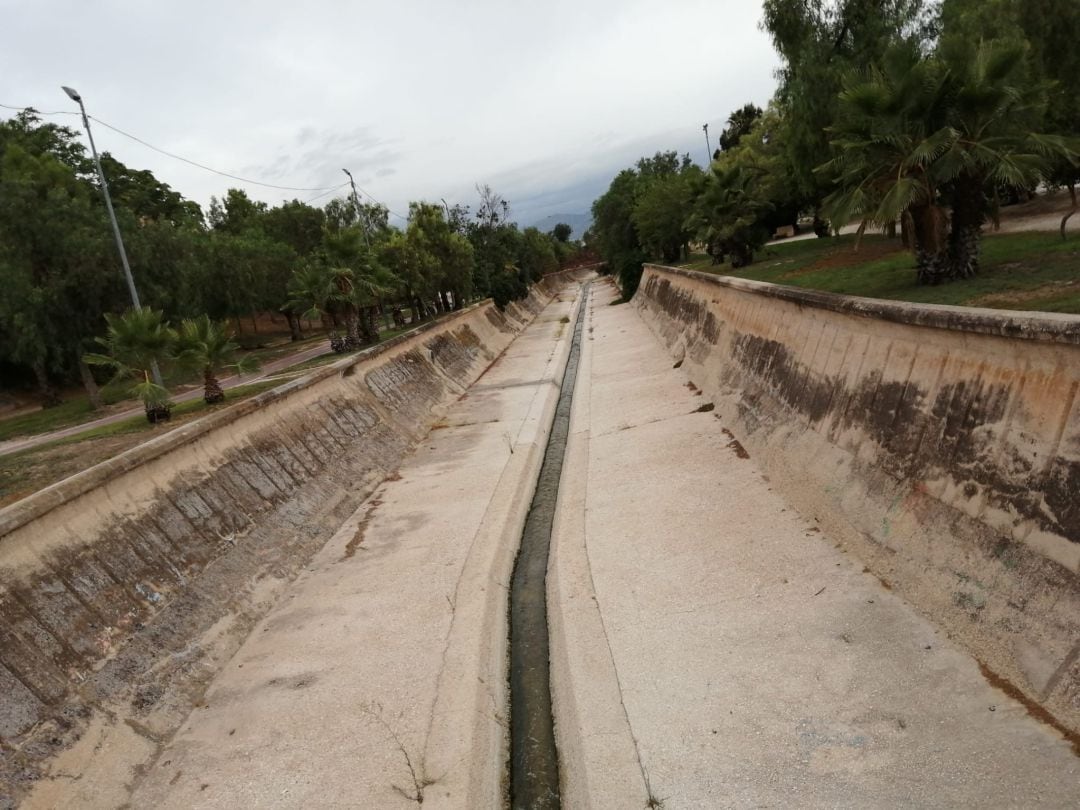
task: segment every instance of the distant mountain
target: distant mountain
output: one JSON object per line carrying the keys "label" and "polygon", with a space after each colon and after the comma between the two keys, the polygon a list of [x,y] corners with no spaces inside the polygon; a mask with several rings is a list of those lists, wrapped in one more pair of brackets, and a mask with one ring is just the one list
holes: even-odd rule
{"label": "distant mountain", "polygon": [[573,228],[571,239],[580,239],[584,233],[590,226],[592,222],[591,215],[587,213],[568,214],[564,213],[549,215],[532,224],[543,232],[550,232],[558,223],[566,223]]}

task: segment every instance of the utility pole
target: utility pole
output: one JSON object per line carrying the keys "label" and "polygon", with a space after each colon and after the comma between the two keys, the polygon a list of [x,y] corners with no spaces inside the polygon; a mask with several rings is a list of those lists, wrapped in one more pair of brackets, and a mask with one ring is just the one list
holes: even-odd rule
{"label": "utility pole", "polygon": [[348,169],[341,169],[347,175],[352,191],[352,197],[357,213],[358,218],[361,222],[362,230],[364,237],[366,246],[370,247],[368,232],[368,223],[363,219],[361,205],[358,195],[356,185],[352,176]]}
{"label": "utility pole", "polygon": [[705,135],[707,149],[707,153],[706,168],[710,166],[712,162],[712,154],[711,145],[709,140],[708,129],[708,125],[706,122],[703,126],[703,128]]}
{"label": "utility pole", "polygon": [[[85,108],[80,94],[72,88],[65,86],[61,86],[65,93],[79,105],[83,123],[87,133],[93,157],[120,257],[133,306],[137,309],[141,309],[140,301],[113,206],[106,178],[98,155]],[[155,383],[159,386],[164,387],[163,381],[159,370],[156,361],[152,361],[151,368]]]}

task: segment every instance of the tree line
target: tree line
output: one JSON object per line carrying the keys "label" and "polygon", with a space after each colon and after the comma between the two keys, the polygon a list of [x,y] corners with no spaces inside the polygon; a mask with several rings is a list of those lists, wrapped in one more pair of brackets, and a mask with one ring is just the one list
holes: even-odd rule
{"label": "tree line", "polygon": [[415,201],[402,228],[390,225],[387,207],[352,196],[319,207],[294,199],[273,207],[231,187],[205,211],[147,171],[130,168],[106,152],[101,158],[145,312],[132,312],[96,174],[75,130],[43,121],[32,109],[0,122],[0,377],[7,386],[33,382],[47,404],[57,403],[61,387],[80,380],[94,399],[97,382],[88,359],[150,386],[145,345],[132,354],[109,354],[119,336],[133,342],[139,329],[158,353],[192,356],[192,339],[184,347],[168,336],[202,335],[202,346],[229,343],[221,363],[234,359],[236,342],[256,328],[260,313],[283,313],[295,341],[302,338],[305,319],[330,331],[333,347],[342,351],[377,341],[382,328],[418,322],[491,295],[499,306],[525,295],[530,283],[574,260],[581,248],[564,224],[547,233],[517,226],[510,218],[510,204],[488,186],[479,186],[477,207]]}
{"label": "tree line", "polygon": [[1060,228],[1077,209],[1076,185],[1080,182],[1080,2],[1062,0],[764,0],[762,23],[782,60],[776,93],[764,110],[750,103],[731,114],[706,171],[674,152],[658,153],[619,173],[592,208],[594,224],[587,238],[619,277],[625,296],[634,294],[645,261],[676,262],[698,244],[718,263],[729,260],[735,268],[748,264],[776,230],[809,221],[819,237],[827,237],[852,222],[900,236],[912,251],[918,281],[932,285],[977,274],[982,230],[1001,206],[1043,185],[1068,189],[1073,206]]}

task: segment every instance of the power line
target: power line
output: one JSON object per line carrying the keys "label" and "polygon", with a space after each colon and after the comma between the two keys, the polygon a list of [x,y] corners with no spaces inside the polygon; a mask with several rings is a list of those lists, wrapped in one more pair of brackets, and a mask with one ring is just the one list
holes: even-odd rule
{"label": "power line", "polygon": [[347,182],[339,185],[327,191],[321,193],[305,201],[305,204],[309,204],[315,201],[343,188],[349,184]]}
{"label": "power line", "polygon": [[79,115],[79,112],[69,111],[41,111],[31,107],[19,107],[0,103],[0,107],[21,112],[27,110],[32,110],[35,114],[48,116],[57,115]]}
{"label": "power line", "polygon": [[[341,186],[323,187],[290,187],[262,182],[221,171],[160,148],[93,116],[87,116],[93,121],[156,152],[212,173],[245,183],[280,190],[302,192],[319,192],[336,190]],[[39,111],[34,108],[18,107],[0,103],[0,107],[21,111],[27,109],[31,109],[38,115],[77,115],[78,113],[67,111]]]}
{"label": "power line", "polygon": [[259,186],[281,190],[303,192],[324,191],[335,190],[338,186],[328,187],[315,187],[311,188],[297,187],[289,187],[253,180],[229,173],[220,171],[162,149],[93,116],[88,116],[93,120],[101,125],[154,151],[224,177]]}
{"label": "power line", "polygon": [[[249,179],[213,168],[157,147],[94,116],[87,116],[97,123],[156,152],[212,173],[249,184],[280,190],[303,192],[322,192],[306,202],[313,202],[348,185],[347,183],[329,187],[302,188],[277,185]],[[18,107],[0,103],[0,107],[20,111],[31,109],[38,115],[79,115],[71,111],[42,111],[29,107]],[[379,201],[361,187],[357,186],[358,190],[370,200],[383,207],[391,214],[406,222],[408,217],[398,213]]]}
{"label": "power line", "polygon": [[356,188],[365,196],[377,204],[386,209],[388,213],[393,215],[403,220],[407,221],[408,217],[401,214],[391,209],[387,206],[376,199],[361,187],[357,185]]}

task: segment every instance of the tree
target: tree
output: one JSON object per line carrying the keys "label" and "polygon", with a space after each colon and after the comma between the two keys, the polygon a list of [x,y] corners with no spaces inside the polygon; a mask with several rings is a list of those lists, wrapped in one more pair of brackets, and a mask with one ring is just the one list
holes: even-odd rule
{"label": "tree", "polygon": [[1024,63],[1025,49],[1021,44],[993,41],[976,44],[957,40],[945,43],[942,57],[950,75],[949,125],[952,129],[947,148],[932,164],[952,209],[949,238],[949,275],[954,278],[969,278],[978,272],[981,229],[991,213],[991,198],[998,188],[1025,189],[1036,185],[1050,174],[1049,156],[1071,162],[1076,156],[1062,139],[1035,134],[1034,128],[1042,122],[1043,89],[1028,82]]}
{"label": "tree", "polygon": [[733,111],[727,120],[727,125],[720,135],[718,141],[718,147],[721,152],[730,150],[737,146],[743,136],[749,134],[754,124],[764,113],[761,109],[752,103],[748,103],[737,110]]}
{"label": "tree", "polygon": [[183,320],[178,334],[176,346],[176,358],[179,365],[202,374],[204,387],[204,400],[208,405],[224,401],[225,395],[217,376],[220,369],[233,368],[239,373],[247,373],[257,369],[258,364],[252,357],[238,355],[239,345],[233,341],[223,324],[212,321],[206,314],[197,318]]}
{"label": "tree", "polygon": [[838,115],[838,96],[849,74],[865,74],[894,43],[907,41],[920,48],[932,33],[931,5],[921,0],[764,0],[762,26],[770,35],[783,63],[778,73],[779,85],[776,98],[787,132],[785,139],[791,191],[807,208],[815,208],[830,191],[829,178],[813,171],[829,151],[829,129]]}
{"label": "tree", "polygon": [[[186,199],[148,171],[129,168],[106,151],[100,158],[109,186],[110,193],[114,206],[131,212],[137,221],[158,220],[166,221],[175,225],[188,224],[201,224],[203,219],[202,211],[197,203]],[[96,174],[90,174],[90,180],[96,185],[98,181]]]}
{"label": "tree", "polygon": [[719,155],[696,195],[688,225],[717,264],[729,256],[734,269],[752,263],[756,251],[763,245],[778,225],[794,223],[798,206],[791,203],[786,181],[787,175],[783,140],[777,136],[779,112],[771,106],[753,124],[737,144]]}
{"label": "tree", "polygon": [[[1038,120],[1038,94],[1018,78],[1024,49],[1014,43],[984,42],[976,46],[956,40],[941,56],[924,58],[909,45],[895,48],[867,81],[853,83],[841,97],[843,114],[836,128],[838,155],[821,169],[835,174],[840,188],[828,201],[834,223],[843,224],[856,215],[866,224],[886,225],[903,216],[914,232],[919,281],[936,284],[948,278],[968,278],[977,272],[981,229],[991,210],[991,198],[999,187],[1028,188],[1047,175],[1051,156],[1074,161],[1077,155],[1063,138],[1033,133],[1029,127]],[[951,206],[951,219],[945,217],[944,206]]]}
{"label": "tree", "polygon": [[530,283],[540,281],[546,274],[554,272],[558,269],[559,263],[553,243],[551,238],[534,227],[523,230],[519,259],[519,264],[526,278]]}
{"label": "tree", "polygon": [[568,242],[573,231],[572,226],[566,223],[557,223],[552,230],[551,234],[555,240],[564,244]]}
{"label": "tree", "polygon": [[638,179],[637,197],[631,214],[641,248],[650,256],[671,263],[676,262],[687,253],[687,246],[693,234],[688,222],[696,195],[703,179],[703,174],[698,166],[684,165],[679,172],[645,175]]}
{"label": "tree", "polygon": [[265,203],[251,200],[245,191],[233,188],[228,190],[222,201],[212,196],[207,221],[212,229],[237,235],[254,227],[259,227],[259,221],[268,209]]}
{"label": "tree", "polygon": [[362,343],[359,332],[359,320],[353,296],[353,272],[347,268],[333,268],[326,263],[325,257],[320,256],[310,260],[295,271],[288,286],[288,299],[285,305],[309,319],[321,318],[336,327],[344,321],[346,333],[344,340],[338,342],[335,336],[331,334],[331,344],[337,352],[359,348]]}
{"label": "tree", "polygon": [[593,224],[591,230],[595,246],[607,265],[610,272],[617,277],[624,297],[628,299],[634,295],[641,278],[643,264],[647,257],[641,246],[633,216],[637,196],[638,174],[631,168],[622,171],[614,178],[607,191],[592,204]]}
{"label": "tree", "polygon": [[97,338],[96,342],[103,348],[103,352],[84,354],[85,363],[108,367],[114,372],[113,381],[132,380],[136,383],[130,390],[131,395],[136,396],[143,402],[147,420],[152,423],[169,420],[171,408],[168,390],[151,380],[151,371],[156,362],[159,366],[172,359],[177,334],[167,325],[161,312],[145,307],[129,310],[121,316],[106,314],[107,336]]}
{"label": "tree", "polygon": [[521,298],[528,294],[527,281],[523,281],[517,265],[521,251],[521,234],[516,225],[510,221],[510,203],[487,185],[476,185],[481,202],[468,228],[468,239],[473,249],[473,266],[472,285],[480,294],[492,296],[501,308],[509,301]]}
{"label": "tree", "polygon": [[69,161],[77,162],[78,151],[65,143],[74,134],[62,128],[46,126],[44,135],[34,125],[35,117],[26,115],[0,124],[0,280],[0,357],[31,369],[46,407],[60,402],[53,378],[73,376],[78,368],[93,402],[98,390],[80,358],[98,327],[101,312],[117,306],[126,296],[116,252],[109,239],[104,211],[87,183],[81,181]]}

